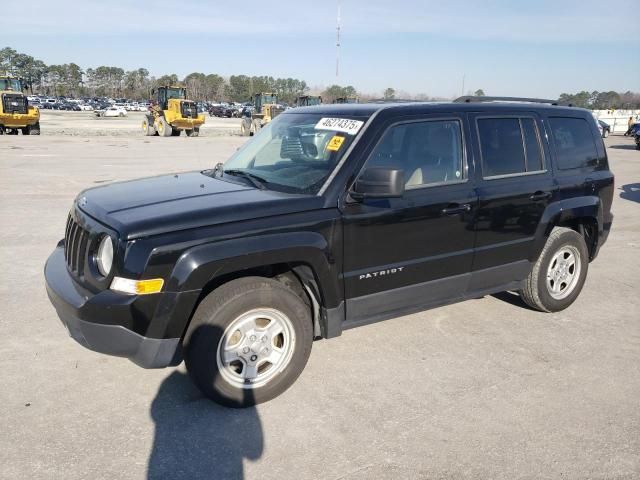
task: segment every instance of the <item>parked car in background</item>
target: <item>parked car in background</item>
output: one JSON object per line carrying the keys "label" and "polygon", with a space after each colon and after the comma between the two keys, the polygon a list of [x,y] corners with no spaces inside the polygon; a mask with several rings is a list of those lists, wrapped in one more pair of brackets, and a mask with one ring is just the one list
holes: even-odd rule
{"label": "parked car in background", "polygon": [[636,145],[636,149],[640,150],[640,123],[636,123],[632,128],[632,130],[631,134],[633,137]]}
{"label": "parked car in background", "polygon": [[610,125],[605,122],[601,120],[597,120],[599,127],[600,133],[603,138],[607,138],[611,132],[611,128]]}
{"label": "parked car in background", "polygon": [[209,110],[209,113],[211,117],[220,117],[224,116],[225,107],[222,105],[212,105]]}
{"label": "parked car in background", "polygon": [[99,117],[123,117],[127,116],[127,111],[122,107],[113,105],[104,109],[99,109],[94,111],[95,115]]}

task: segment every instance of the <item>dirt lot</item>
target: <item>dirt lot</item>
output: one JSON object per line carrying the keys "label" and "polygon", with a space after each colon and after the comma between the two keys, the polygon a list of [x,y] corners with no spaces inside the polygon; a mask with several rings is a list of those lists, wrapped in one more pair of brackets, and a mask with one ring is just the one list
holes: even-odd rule
{"label": "dirt lot", "polygon": [[217,134],[232,131],[238,120],[208,122],[201,138],[146,138],[140,135],[136,118],[95,120],[88,114],[44,114],[42,137],[0,137],[0,394],[0,479],[86,479],[199,478],[322,479],[489,478],[640,479],[640,155],[627,138],[616,136],[607,139],[611,165],[616,174],[613,230],[598,259],[590,266],[588,281],[578,301],[569,310],[556,314],[536,313],[510,295],[490,296],[345,332],[341,338],[315,343],[309,364],[297,383],[278,399],[250,410],[227,410],[204,400],[186,376],[184,369],[144,370],[125,360],[89,352],[68,338],[46,296],[42,271],[46,258],[62,236],[69,205],[80,189],[109,181],[209,167],[226,158],[244,141],[243,137]]}
{"label": "dirt lot", "polygon": [[[42,135],[53,135],[58,136],[62,135],[85,136],[138,136],[142,133],[141,125],[144,116],[144,112],[128,112],[126,117],[97,117],[93,112],[85,111],[81,112],[41,110],[41,119]],[[200,136],[240,135],[240,119],[234,119],[211,117],[206,113],[205,123],[201,129]]]}

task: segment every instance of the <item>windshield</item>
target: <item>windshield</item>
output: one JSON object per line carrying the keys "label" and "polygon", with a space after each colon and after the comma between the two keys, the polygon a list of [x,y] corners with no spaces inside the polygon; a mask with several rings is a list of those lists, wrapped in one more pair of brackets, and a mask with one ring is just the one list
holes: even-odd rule
{"label": "windshield", "polygon": [[167,88],[167,99],[175,98],[178,99],[183,99],[185,98],[184,91],[182,88]]}
{"label": "windshield", "polygon": [[4,79],[0,79],[0,90],[11,90],[19,92],[21,92],[21,84],[19,80],[10,78],[9,79],[3,78]]}
{"label": "windshield", "polygon": [[241,181],[237,171],[254,176],[264,182],[264,188],[291,193],[316,194],[338,163],[361,128],[366,118],[329,117],[318,114],[282,114],[262,128],[255,137],[238,150],[224,165],[224,171],[236,171],[235,174],[223,174],[223,179],[236,182]]}

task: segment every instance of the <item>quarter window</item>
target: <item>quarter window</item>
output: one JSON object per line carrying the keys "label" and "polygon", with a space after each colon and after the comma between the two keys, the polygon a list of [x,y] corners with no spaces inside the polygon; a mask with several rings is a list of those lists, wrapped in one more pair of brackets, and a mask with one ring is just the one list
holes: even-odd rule
{"label": "quarter window", "polygon": [[463,148],[460,122],[456,120],[429,120],[431,121],[415,122],[396,125],[389,128],[373,151],[367,163],[366,167],[383,167],[403,169],[407,188],[446,182],[455,182],[463,179]]}
{"label": "quarter window", "polygon": [[506,175],[514,175],[540,171],[544,169],[543,155],[539,139],[538,131],[534,119],[509,117],[510,118],[482,118],[477,121],[481,149],[483,174],[484,178]]}
{"label": "quarter window", "polygon": [[598,158],[597,152],[590,126],[585,119],[579,118],[569,118],[553,117],[549,119],[553,137],[557,160],[557,167],[563,170],[594,166]]}

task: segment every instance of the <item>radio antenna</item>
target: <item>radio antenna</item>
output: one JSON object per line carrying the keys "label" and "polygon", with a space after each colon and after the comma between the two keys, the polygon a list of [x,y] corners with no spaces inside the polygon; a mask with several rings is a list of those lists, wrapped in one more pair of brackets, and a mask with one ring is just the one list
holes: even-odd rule
{"label": "radio antenna", "polygon": [[340,3],[338,0],[337,19],[337,24],[336,31],[337,35],[336,40],[336,77],[339,77],[340,49],[340,38],[341,22],[341,18],[340,16],[341,12],[341,8]]}

